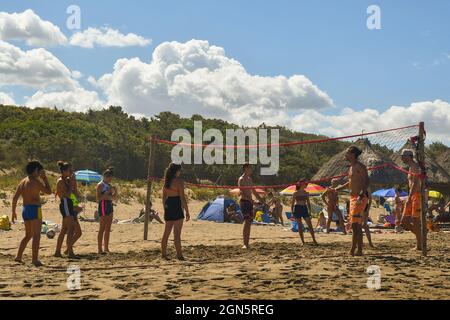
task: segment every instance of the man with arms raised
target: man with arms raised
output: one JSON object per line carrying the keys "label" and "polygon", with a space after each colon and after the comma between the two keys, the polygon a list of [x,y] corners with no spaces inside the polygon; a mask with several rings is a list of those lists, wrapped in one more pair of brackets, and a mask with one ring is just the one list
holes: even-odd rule
{"label": "man with arms raised", "polygon": [[368,200],[368,196],[369,178],[367,169],[365,165],[358,161],[358,157],[361,155],[362,151],[355,146],[351,146],[347,150],[345,157],[350,164],[349,175],[349,181],[345,184],[335,189],[338,191],[347,187],[350,191],[349,219],[352,226],[352,246],[349,254],[353,255],[362,256],[363,252],[363,239],[362,226],[364,219],[364,213]]}
{"label": "man with arms raised", "polygon": [[244,241],[243,249],[249,249],[249,244],[251,225],[253,221],[254,217],[253,201],[252,194],[261,202],[264,202],[257,192],[252,188],[253,184],[251,177],[252,171],[252,166],[248,163],[243,164],[243,174],[238,180],[238,184],[240,191],[240,205],[242,213],[244,218],[243,235],[243,243]]}
{"label": "man with arms raised", "polygon": [[417,250],[421,250],[421,223],[420,219],[421,213],[421,182],[418,176],[421,172],[419,165],[413,159],[414,154],[412,150],[408,149],[404,149],[402,152],[402,160],[409,168],[408,180],[409,194],[405,204],[402,219],[401,221],[404,228],[409,231],[413,232],[416,237],[417,242],[416,247]]}

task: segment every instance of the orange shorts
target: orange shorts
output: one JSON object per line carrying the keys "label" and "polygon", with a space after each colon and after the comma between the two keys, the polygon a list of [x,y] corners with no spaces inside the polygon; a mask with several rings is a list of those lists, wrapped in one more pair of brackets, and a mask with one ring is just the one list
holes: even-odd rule
{"label": "orange shorts", "polygon": [[405,204],[404,210],[403,212],[403,216],[406,217],[420,218],[421,214],[421,196],[420,192],[416,192],[410,195],[410,200],[409,204]]}
{"label": "orange shorts", "polygon": [[358,205],[358,196],[351,196],[350,199],[349,216],[351,224],[356,223],[362,224],[364,219],[364,213],[368,202],[368,198],[367,197],[363,197]]}

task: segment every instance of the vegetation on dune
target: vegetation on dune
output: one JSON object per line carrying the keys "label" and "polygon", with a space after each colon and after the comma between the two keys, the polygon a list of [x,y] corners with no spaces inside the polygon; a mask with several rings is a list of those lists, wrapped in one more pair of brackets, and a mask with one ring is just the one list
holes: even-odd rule
{"label": "vegetation on dune", "polygon": [[[145,118],[138,119],[123,112],[122,108],[112,106],[107,109],[98,111],[90,110],[85,113],[69,112],[46,108],[29,109],[24,107],[0,106],[0,168],[22,168],[28,159],[40,159],[50,171],[57,171],[56,161],[65,160],[73,163],[76,170],[89,169],[101,172],[109,166],[114,166],[117,176],[121,179],[131,181],[139,188],[145,187],[148,157],[149,137],[153,135],[170,141],[173,130],[185,127],[193,136],[195,119],[202,121],[204,131],[211,128],[219,129],[224,134],[226,129],[239,128],[239,126],[217,119],[205,119],[197,114],[188,119],[169,112],[164,112],[149,119]],[[304,145],[287,148],[280,148],[280,170],[276,176],[263,176],[255,175],[255,182],[259,184],[282,184],[291,182],[301,178],[311,178],[326,161],[346,147],[348,143],[337,141],[323,143]],[[184,165],[184,174],[187,181],[194,182],[205,180],[210,183],[235,185],[241,170],[240,165]],[[170,153],[172,146],[158,144],[155,151],[155,176],[162,177],[165,168],[170,161]],[[283,127],[276,127],[280,133],[280,142],[320,139],[324,136],[295,132]],[[434,143],[430,148],[437,157],[443,146]],[[390,150],[381,150],[386,154]],[[208,195],[198,195],[202,198]]]}

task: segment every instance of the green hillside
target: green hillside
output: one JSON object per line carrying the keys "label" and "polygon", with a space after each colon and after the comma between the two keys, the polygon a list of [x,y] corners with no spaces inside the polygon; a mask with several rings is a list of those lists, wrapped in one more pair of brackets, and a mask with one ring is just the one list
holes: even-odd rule
{"label": "green hillside", "polygon": [[[61,160],[71,161],[77,169],[92,169],[100,172],[108,166],[114,166],[119,177],[123,179],[144,179],[147,173],[148,137],[154,135],[160,138],[170,140],[172,131],[179,128],[186,128],[193,134],[194,120],[203,120],[203,131],[212,128],[220,129],[224,134],[226,128],[238,128],[238,126],[216,119],[205,119],[197,115],[190,118],[184,118],[169,112],[162,113],[150,119],[145,118],[137,119],[123,112],[122,107],[112,107],[99,111],[91,110],[85,113],[69,112],[44,108],[31,109],[23,107],[7,106],[0,106],[0,168],[21,167],[29,159],[39,159],[50,169],[56,171],[56,161]],[[257,183],[272,184],[286,183],[301,178],[310,178],[332,156],[344,149],[346,145],[344,142],[328,142],[324,143],[284,148],[280,148],[280,170],[277,176],[256,177]],[[240,171],[240,166],[232,165],[196,166],[190,165],[185,167],[186,180],[193,181],[207,180],[220,184],[235,184]],[[162,177],[164,169],[170,161],[171,146],[158,145],[156,153],[156,175]],[[280,142],[315,139],[324,138],[321,136],[294,132],[280,126]]]}

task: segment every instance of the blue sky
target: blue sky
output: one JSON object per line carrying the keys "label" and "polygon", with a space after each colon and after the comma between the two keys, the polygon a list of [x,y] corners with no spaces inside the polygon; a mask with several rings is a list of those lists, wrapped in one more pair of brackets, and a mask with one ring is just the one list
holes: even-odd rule
{"label": "blue sky", "polygon": [[[338,107],[370,108],[385,108],[392,105],[404,105],[416,101],[437,99],[450,100],[450,60],[433,65],[436,60],[445,60],[445,54],[450,54],[450,2],[445,0],[423,1],[364,1],[360,0],[322,1],[166,1],[41,1],[2,1],[1,10],[9,12],[18,12],[31,8],[42,18],[58,25],[63,33],[69,35],[73,32],[65,27],[67,5],[74,4],[80,5],[82,17],[82,27],[108,25],[124,32],[132,32],[154,40],[151,48],[164,41],[186,41],[192,39],[205,39],[213,44],[224,47],[228,55],[240,61],[250,73],[261,75],[282,75],[304,74],[332,96]],[[94,52],[81,49],[61,48],[52,50],[68,67],[97,76],[110,70],[115,60],[121,57],[138,57],[147,62],[151,56],[149,48],[133,48],[105,49]],[[367,30],[366,25],[366,8],[372,4],[380,5],[382,15],[382,30]]]}
{"label": "blue sky", "polygon": [[[414,102],[442,100],[450,102],[450,1],[443,0],[425,1],[368,1],[362,0],[324,1],[203,1],[120,1],[116,0],[84,1],[1,1],[0,11],[11,13],[31,9],[42,19],[52,22],[69,38],[74,32],[66,28],[66,8],[73,3],[81,8],[81,29],[108,26],[125,34],[130,32],[152,40],[152,44],[144,47],[136,46],[121,48],[102,48],[88,49],[70,46],[58,46],[46,48],[65,64],[69,69],[81,71],[86,77],[78,81],[87,89],[92,89],[86,78],[89,74],[97,79],[107,73],[111,73],[117,59],[138,57],[142,62],[150,63],[153,50],[166,41],[178,41],[183,43],[192,39],[207,40],[210,44],[224,48],[226,56],[240,62],[249,74],[269,77],[303,75],[333,100],[335,106],[321,110],[321,114],[332,115],[345,108],[360,111],[369,108],[383,112],[392,106],[409,106]],[[368,30],[366,26],[367,6],[375,4],[381,8],[382,30]],[[0,90],[13,93],[17,103],[22,103],[36,90],[23,86],[4,86]],[[25,44],[18,41],[10,42],[23,49],[30,49]],[[105,98],[104,93],[99,92],[100,97]]]}

